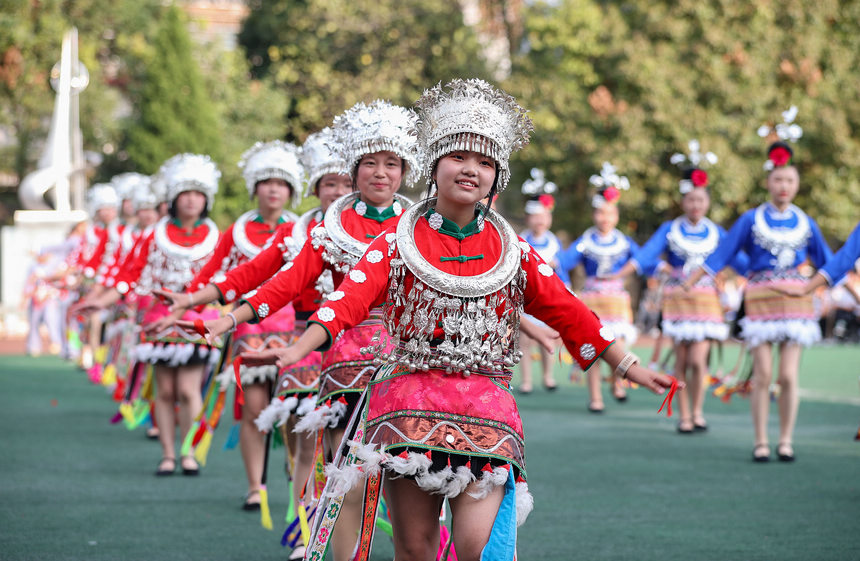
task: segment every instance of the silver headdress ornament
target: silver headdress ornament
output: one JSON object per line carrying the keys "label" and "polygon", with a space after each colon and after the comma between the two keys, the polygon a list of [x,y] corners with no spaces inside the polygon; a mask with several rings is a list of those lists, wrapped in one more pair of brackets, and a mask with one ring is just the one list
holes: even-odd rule
{"label": "silver headdress ornament", "polygon": [[163,175],[159,172],[158,172],[150,176],[150,189],[157,199],[158,203],[167,202],[167,185]]}
{"label": "silver headdress ornament", "polygon": [[535,214],[547,210],[552,211],[554,207],[555,202],[552,196],[558,189],[556,183],[547,181],[543,170],[536,168],[532,168],[530,172],[530,178],[524,182],[521,189],[522,193],[532,198],[525,203],[524,212],[527,214]]}
{"label": "silver headdress ornament", "polygon": [[609,162],[603,162],[600,174],[594,174],[589,179],[589,183],[597,188],[598,192],[592,197],[592,208],[602,208],[607,202],[611,203],[617,201],[620,195],[620,190],[629,190],[630,186],[629,179],[625,176],[620,176],[617,172],[616,168]]}
{"label": "silver headdress ornament", "polygon": [[301,149],[291,143],[288,143],[278,140],[267,142],[258,142],[243,154],[238,164],[243,174],[250,198],[254,196],[256,184],[261,181],[268,179],[283,179],[291,186],[292,198],[291,205],[296,206],[301,200],[305,174],[301,161]]}
{"label": "silver headdress ornament", "polygon": [[151,187],[151,183],[144,188],[137,188],[132,195],[132,199],[135,212],[140,210],[149,209],[156,209],[161,201]]}
{"label": "silver headdress ornament", "polygon": [[414,185],[420,177],[415,137],[411,135],[417,117],[413,111],[382,100],[376,100],[369,104],[360,102],[334,118],[332,129],[335,141],[329,147],[340,153],[351,176],[355,173],[356,166],[365,155],[383,151],[392,151],[406,162],[405,184],[410,187]]}
{"label": "silver headdress ornament", "polygon": [[111,183],[114,187],[120,200],[126,200],[133,199],[135,192],[139,189],[149,189],[150,177],[139,173],[130,172],[120,174],[115,176],[111,179]]}
{"label": "silver headdress ornament", "polygon": [[[798,113],[797,107],[792,105],[789,109],[781,113],[783,122],[774,126],[766,125],[762,125],[757,129],[757,133],[760,137],[774,141],[771,145],[768,151],[768,159],[763,165],[763,169],[767,171],[771,171],[777,166],[781,166],[789,163],[792,155],[791,150],[787,143],[794,143],[802,137],[803,130],[799,125],[794,122]],[[787,144],[783,145],[784,150],[780,150],[775,154],[772,153],[773,149],[777,146],[780,141]],[[788,158],[785,157],[785,152],[788,152]]]}
{"label": "silver headdress ornament", "polygon": [[97,211],[103,208],[114,208],[118,209],[121,202],[113,185],[105,183],[98,183],[90,187],[87,194],[87,201],[88,211],[90,215],[94,216]]}
{"label": "silver headdress ornament", "polygon": [[216,165],[208,155],[203,155],[184,153],[172,157],[163,164],[159,172],[166,182],[167,188],[167,202],[173,202],[179,194],[189,191],[199,191],[206,195],[208,206],[211,210],[214,197],[218,190],[218,184],[221,174]]}
{"label": "silver headdress ornament", "polygon": [[457,150],[474,151],[494,159],[499,167],[497,185],[499,193],[506,188],[510,179],[509,158],[512,152],[528,145],[530,132],[535,129],[525,110],[512,97],[480,79],[455,79],[444,86],[440,84],[425,91],[416,103],[419,113],[419,121],[416,127],[419,147],[424,159],[423,173],[429,178],[437,161],[443,156]]}
{"label": "silver headdress ornament", "polygon": [[332,129],[327,127],[322,130],[308,136],[302,147],[302,163],[306,171],[307,179],[304,196],[313,196],[317,181],[327,174],[350,175],[346,162],[342,156],[343,148],[338,146]]}
{"label": "silver headdress ornament", "polygon": [[[708,152],[702,153],[699,141],[695,139],[691,139],[688,144],[689,154],[685,154],[678,152],[673,154],[670,158],[670,163],[679,167],[685,171],[685,177],[679,181],[679,190],[681,194],[685,194],[689,193],[696,187],[701,187],[706,186],[708,181],[707,174],[701,169],[710,165],[715,165],[718,161],[718,157],[712,152]],[[697,168],[691,171],[686,168]],[[702,172],[697,174],[696,170]],[[690,178],[686,177],[688,175],[692,176]]]}

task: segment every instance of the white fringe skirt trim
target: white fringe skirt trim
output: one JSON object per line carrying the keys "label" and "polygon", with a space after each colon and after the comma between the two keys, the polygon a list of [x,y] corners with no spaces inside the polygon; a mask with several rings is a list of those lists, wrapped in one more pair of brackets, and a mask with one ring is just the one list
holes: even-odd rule
{"label": "white fringe skirt trim", "polygon": [[603,322],[603,326],[609,328],[617,339],[623,339],[626,346],[633,345],[638,338],[638,328],[633,324],[626,322]]}
{"label": "white fringe skirt trim", "polygon": [[806,319],[753,320],[744,316],[739,322],[742,328],[741,336],[749,348],[754,348],[764,343],[792,342],[807,347],[819,342],[822,336],[818,321]]}
{"label": "white fringe skirt trim", "polygon": [[295,396],[290,396],[283,399],[279,397],[274,397],[269,405],[260,412],[259,416],[254,420],[255,424],[260,431],[265,433],[270,431],[274,428],[284,425],[292,414],[302,415],[301,411],[308,412],[313,411],[316,403],[316,395],[310,395],[300,399]]}
{"label": "white fringe skirt trim", "polygon": [[293,432],[299,433],[304,432],[310,432],[314,433],[323,428],[335,428],[341,419],[345,416],[347,409],[347,403],[338,400],[333,402],[328,402],[319,406],[312,410],[305,413],[296,425]]}
{"label": "white fringe skirt trim", "polygon": [[156,344],[149,341],[135,345],[134,356],[137,361],[152,364],[160,363],[170,367],[178,367],[187,364],[196,352],[199,357],[206,360],[210,366],[215,366],[220,358],[220,349],[189,343],[178,343]]}
{"label": "white fringe skirt trim", "polygon": [[663,320],[662,325],[662,330],[664,335],[676,341],[691,342],[697,342],[707,340],[718,340],[723,341],[727,339],[729,335],[729,328],[728,324],[721,322],[689,321],[679,321]]}
{"label": "white fringe skirt trim", "polygon": [[[477,482],[472,491],[468,492],[471,497],[479,500],[485,498],[497,486],[504,486],[510,476],[509,468],[499,467],[484,471],[478,479],[466,465],[455,468],[448,466],[439,471],[431,471],[432,460],[424,454],[409,451],[404,455],[393,456],[376,450],[376,444],[363,444],[348,440],[349,446],[355,446],[354,452],[359,463],[338,467],[329,463],[325,469],[327,481],[331,483],[331,487],[327,494],[337,496],[345,494],[370,475],[377,475],[383,468],[396,476],[411,476],[418,486],[426,492],[453,498],[464,492],[471,483]],[[534,500],[525,481],[521,481],[515,484],[517,527],[523,524],[533,508]]]}

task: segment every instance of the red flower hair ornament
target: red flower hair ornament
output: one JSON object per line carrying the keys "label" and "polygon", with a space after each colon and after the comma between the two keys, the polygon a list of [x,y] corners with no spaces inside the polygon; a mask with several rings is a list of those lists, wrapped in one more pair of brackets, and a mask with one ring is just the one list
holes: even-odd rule
{"label": "red flower hair ornament", "polygon": [[768,153],[769,160],[773,163],[774,167],[781,167],[789,164],[792,156],[789,150],[781,146],[776,146]]}
{"label": "red flower hair ornament", "polygon": [[699,169],[697,169],[692,171],[691,178],[690,178],[692,182],[694,187],[707,187],[709,179],[706,171]]}

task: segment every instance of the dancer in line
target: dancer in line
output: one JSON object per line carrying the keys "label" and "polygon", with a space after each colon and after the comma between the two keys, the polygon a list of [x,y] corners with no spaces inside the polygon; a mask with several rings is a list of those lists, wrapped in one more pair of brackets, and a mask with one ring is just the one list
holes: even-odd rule
{"label": "dancer in line", "polygon": [[[219,237],[217,226],[207,217],[217,191],[220,172],[208,156],[192,154],[179,154],[166,161],[160,171],[166,183],[170,207],[169,216],[161,219],[143,243],[135,259],[117,277],[116,288],[109,289],[97,300],[88,305],[89,309],[103,309],[114,304],[132,289],[140,295],[150,295],[155,288],[181,292],[211,256]],[[215,364],[220,356],[218,349],[201,342],[195,330],[172,326],[153,334],[148,334],[135,350],[137,360],[154,364],[156,376],[156,416],[160,430],[162,457],[155,475],[172,475],[176,469],[175,436],[176,413],[175,406],[179,401],[180,442],[182,442],[202,404],[201,389],[205,368]],[[144,325],[156,323],[170,312],[163,302],[149,300],[143,321]],[[197,475],[199,468],[192,455],[180,459],[183,475]],[[188,311],[183,317],[191,321],[216,316],[218,311],[205,308],[202,312]]]}
{"label": "dancer in line", "polygon": [[[552,215],[555,205],[553,194],[557,189],[555,183],[547,181],[542,170],[536,168],[531,170],[530,177],[522,186],[522,192],[530,197],[524,207],[527,229],[519,234],[533,247],[545,262],[553,263],[562,248],[560,241],[550,229],[552,225]],[[521,329],[521,347],[524,353],[524,359],[520,364],[522,383],[518,389],[520,393],[527,394],[532,392],[532,366],[531,353],[537,342]],[[557,390],[557,385],[553,376],[554,355],[551,351],[537,344],[540,355],[543,385],[549,391]],[[521,321],[530,322],[538,329],[545,327],[544,323],[525,313]]]}
{"label": "dancer in line", "polygon": [[[687,382],[687,388],[680,392],[680,420],[677,429],[683,435],[708,430],[703,410],[707,387],[708,361],[710,341],[723,341],[728,337],[729,327],[725,321],[716,284],[711,277],[702,279],[688,292],[681,285],[690,273],[714,252],[726,232],[706,217],[710,205],[709,176],[702,166],[716,163],[717,158],[712,152],[700,153],[698,141],[694,140],[689,143],[690,154],[675,153],[672,157],[672,162],[683,167],[680,185],[682,216],[662,224],[651,238],[635,253],[632,258],[615,276],[622,278],[635,271],[657,268],[660,258],[665,258],[670,277],[663,287],[662,304],[662,333],[673,340],[675,360],[675,378]],[[741,273],[745,272],[748,260],[743,252],[737,252],[730,264]]]}
{"label": "dancer in line", "polygon": [[[766,184],[770,197],[768,202],[746,212],[735,223],[710,257],[684,281],[684,287],[689,290],[706,274],[713,276],[727,265],[739,251],[744,250],[749,257],[749,279],[744,296],[745,316],[740,321],[742,337],[753,356],[752,388],[750,401],[754,432],[753,461],[766,462],[771,457],[767,430],[772,374],[772,353],[775,346],[779,357],[777,384],[780,390],[778,401],[780,423],[777,456],[782,462],[794,461],[793,437],[798,407],[798,374],[802,348],[821,340],[821,331],[811,297],[791,298],[778,291],[780,287],[803,284],[805,280],[797,268],[808,259],[819,269],[833,255],[815,221],[792,203],[800,187],[799,173],[793,162],[793,152],[786,140],[796,141],[803,132],[794,122],[796,108],[783,113],[784,122],[772,131],[781,139],[769,145],[765,167],[767,172]],[[771,129],[765,127],[758,132],[764,135],[771,134]]]}
{"label": "dancer in line", "polygon": [[[582,262],[585,272],[585,285],[579,295],[583,303],[597,314],[603,324],[619,339],[616,344],[627,348],[634,343],[639,333],[634,325],[630,295],[625,288],[622,280],[610,277],[626,264],[638,246],[634,241],[616,228],[619,218],[618,204],[622,190],[630,189],[627,177],[618,175],[616,168],[608,162],[604,162],[600,175],[591,175],[590,182],[597,190],[592,199],[594,226],[588,229],[565,250],[559,253],[557,259],[563,278],[569,278],[571,270]],[[593,368],[587,374],[589,397],[588,410],[594,413],[601,413],[605,410],[601,387],[601,368]],[[627,396],[624,386],[610,370],[609,379],[612,396],[619,402],[626,402]]]}
{"label": "dancer in line", "polygon": [[[433,181],[438,198],[429,198],[405,212],[397,227],[379,236],[311,320],[307,331],[294,346],[257,356],[289,365],[317,348],[327,348],[377,306],[384,305],[384,331],[370,349],[381,366],[367,390],[365,404],[350,430],[349,448],[327,470],[329,477],[314,525],[315,537],[308,553],[315,558],[324,558],[328,535],[347,494],[364,487],[365,504],[357,559],[367,559],[383,479],[394,532],[396,559],[434,559],[439,539],[438,514],[447,495],[453,511],[453,539],[459,560],[514,559],[516,528],[532,508],[525,478],[523,428],[510,387],[511,369],[520,359],[518,327],[522,306],[560,333],[570,351],[585,369],[602,356],[618,373],[659,392],[672,384],[670,378],[636,365],[636,358],[611,345],[613,338],[590,310],[568,291],[549,265],[496,213],[479,202],[502,191],[510,181],[509,154],[527,143],[532,124],[514,99],[480,80],[458,80],[427,90],[417,104],[421,117],[416,129],[426,175]],[[245,304],[236,311],[238,320],[252,318],[256,310]],[[264,287],[257,296],[275,296]]]}
{"label": "dancer in line", "polygon": [[[419,176],[414,137],[409,132],[414,124],[415,113],[383,101],[376,101],[368,105],[360,103],[335,118],[333,132],[357,191],[334,202],[327,210],[323,222],[313,230],[299,253],[287,267],[230,315],[205,323],[212,336],[227,332],[238,323],[262,320],[289,303],[309,286],[315,286],[325,271],[330,271],[333,284],[319,289],[326,297],[359,260],[373,239],[397,225],[403,210],[412,203],[397,193],[403,182],[411,186]],[[326,430],[329,452],[335,455],[342,441],[345,428],[374,370],[374,354],[366,350],[382,327],[381,309],[377,308],[367,318],[346,330],[324,354],[317,409],[304,416],[295,429],[300,432]],[[334,534],[335,560],[345,561],[351,557],[359,527],[362,495],[359,489],[348,495],[343,505],[344,512]]]}

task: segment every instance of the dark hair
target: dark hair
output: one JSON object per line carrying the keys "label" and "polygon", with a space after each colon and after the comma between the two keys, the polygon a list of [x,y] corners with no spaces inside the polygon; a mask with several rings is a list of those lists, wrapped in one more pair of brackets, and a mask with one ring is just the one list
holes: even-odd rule
{"label": "dark hair", "polygon": [[[171,200],[168,211],[168,215],[172,218],[177,219],[177,213],[175,205],[177,196],[172,202]],[[206,202],[204,208],[199,217],[199,219],[204,219],[208,217],[209,207],[209,200],[206,196]]]}

